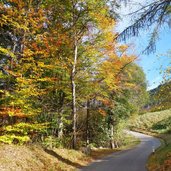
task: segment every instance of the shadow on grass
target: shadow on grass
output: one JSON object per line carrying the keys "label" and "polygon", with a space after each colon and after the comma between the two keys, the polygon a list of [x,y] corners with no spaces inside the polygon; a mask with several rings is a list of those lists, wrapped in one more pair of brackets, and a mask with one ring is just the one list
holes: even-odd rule
{"label": "shadow on grass", "polygon": [[59,160],[69,165],[74,167],[79,168],[84,167],[78,163],[73,162],[65,158],[64,158],[52,150],[46,149],[44,149],[45,152],[53,156]]}

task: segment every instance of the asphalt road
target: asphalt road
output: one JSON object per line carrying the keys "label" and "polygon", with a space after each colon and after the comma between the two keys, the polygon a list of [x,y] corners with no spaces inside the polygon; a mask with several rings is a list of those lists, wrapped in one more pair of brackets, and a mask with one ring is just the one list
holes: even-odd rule
{"label": "asphalt road", "polygon": [[156,138],[143,134],[135,132],[129,132],[132,134],[137,137],[141,140],[141,143],[134,148],[132,149],[119,152],[116,152],[100,160],[98,160],[87,166],[81,169],[80,171],[147,171],[146,166],[147,160],[149,156],[153,151],[155,149],[159,147],[160,145],[160,141]]}

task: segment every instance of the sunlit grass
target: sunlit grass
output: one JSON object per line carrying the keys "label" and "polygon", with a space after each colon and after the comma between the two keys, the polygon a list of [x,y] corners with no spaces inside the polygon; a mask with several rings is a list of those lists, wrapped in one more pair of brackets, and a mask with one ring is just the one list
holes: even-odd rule
{"label": "sunlit grass", "polygon": [[[170,135],[171,129],[171,109],[169,110],[167,110],[156,112],[147,113],[143,115],[141,115],[132,122],[131,126],[132,125],[134,126],[130,127],[135,130],[156,136],[162,139],[163,140],[162,143],[161,147],[153,154],[150,157],[148,163],[148,170],[151,171],[171,171],[171,133]],[[133,124],[134,121],[135,124]]]}
{"label": "sunlit grass", "polygon": [[147,113],[139,116],[139,117],[132,121],[130,125],[132,129],[137,129],[146,131],[150,131],[156,133],[165,133],[171,129],[171,109],[167,110],[156,112]]}
{"label": "sunlit grass", "polygon": [[128,149],[133,147],[139,143],[139,140],[130,136],[126,137],[128,138],[125,144],[119,148],[115,149],[100,148],[92,149],[91,154],[87,155],[82,152],[78,150],[66,149],[59,148],[47,149],[43,149],[42,147],[33,145],[26,146],[26,145],[21,146],[2,144],[0,144],[0,170],[9,171],[9,169],[18,170],[25,170],[38,171],[36,170],[45,171],[73,171],[77,170],[82,167],[83,167],[96,160],[111,154],[118,151],[125,149]]}
{"label": "sunlit grass", "polygon": [[[171,143],[169,142],[168,141],[168,145],[164,145],[156,151],[156,153],[150,156],[152,157],[149,158],[148,167],[149,171],[171,171]],[[167,139],[171,139],[171,135],[167,135]]]}

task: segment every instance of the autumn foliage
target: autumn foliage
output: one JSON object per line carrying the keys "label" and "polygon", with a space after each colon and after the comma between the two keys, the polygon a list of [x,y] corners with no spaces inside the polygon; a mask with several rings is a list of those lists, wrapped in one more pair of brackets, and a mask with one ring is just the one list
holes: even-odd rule
{"label": "autumn foliage", "polygon": [[[108,5],[105,1],[97,1],[85,0],[84,2],[65,0],[67,1],[40,1],[11,0],[0,2],[0,90],[0,108],[1,134],[0,141],[6,143],[17,143],[51,140],[57,145],[61,145],[71,147],[72,141],[74,149],[86,139],[87,143],[92,143],[96,142],[96,135],[105,136],[105,145],[108,144],[108,140],[113,141],[113,133],[109,135],[111,128],[118,129],[120,123],[126,118],[128,118],[140,108],[133,95],[143,94],[146,88],[145,82],[145,78],[142,72],[134,62],[137,56],[127,54],[129,46],[118,44],[116,40],[117,34],[113,31],[116,23]],[[143,75],[141,79],[135,74],[136,70]],[[139,78],[139,83],[134,80]],[[99,134],[97,130],[102,130]]]}

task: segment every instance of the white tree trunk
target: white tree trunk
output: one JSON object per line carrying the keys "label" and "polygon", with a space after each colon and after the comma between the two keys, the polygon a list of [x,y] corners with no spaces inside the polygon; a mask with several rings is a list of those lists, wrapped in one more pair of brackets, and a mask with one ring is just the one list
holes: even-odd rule
{"label": "white tree trunk", "polygon": [[73,123],[73,149],[77,148],[76,147],[76,135],[77,129],[76,131],[77,127],[76,129],[77,120],[76,105],[76,89],[75,78],[76,66],[77,62],[78,50],[77,43],[75,39],[74,50],[74,62],[72,68],[71,77],[72,93],[72,107]]}
{"label": "white tree trunk", "polygon": [[111,149],[114,149],[115,147],[114,140],[114,136],[113,138],[114,134],[114,127],[111,123],[110,128],[110,143]]}

